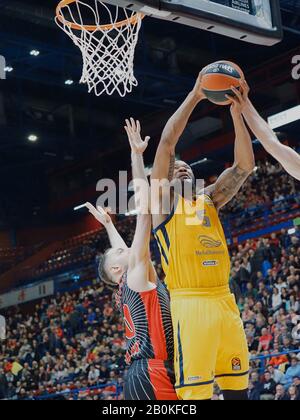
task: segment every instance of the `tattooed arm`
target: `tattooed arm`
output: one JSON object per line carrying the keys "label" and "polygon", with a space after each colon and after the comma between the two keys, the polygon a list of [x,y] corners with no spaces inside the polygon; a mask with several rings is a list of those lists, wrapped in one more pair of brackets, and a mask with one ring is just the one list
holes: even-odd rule
{"label": "tattooed arm", "polygon": [[[201,88],[202,74],[200,73],[194,88],[180,107],[169,120],[164,128],[159,146],[156,154],[151,179],[157,181],[167,180],[171,181],[173,178],[175,159],[175,149],[178,142],[185,129],[191,115],[194,110],[200,101],[206,98]],[[154,202],[154,206],[159,204]],[[155,201],[155,197],[151,198]]]}
{"label": "tattooed arm", "polygon": [[[255,159],[250,135],[243,119],[241,107],[237,98],[232,98],[228,97],[232,102],[231,111],[236,135],[235,146],[235,160],[233,166],[222,173],[215,184],[207,188],[206,193],[210,195],[215,205],[218,210],[224,206],[236,195],[251,173],[252,173],[255,166]],[[239,94],[239,90],[233,89],[235,96]]]}

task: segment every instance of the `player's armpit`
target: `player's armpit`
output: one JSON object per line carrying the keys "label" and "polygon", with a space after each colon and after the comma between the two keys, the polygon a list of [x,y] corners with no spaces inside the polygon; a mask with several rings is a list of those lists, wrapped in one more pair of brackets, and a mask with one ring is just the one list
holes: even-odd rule
{"label": "player's armpit", "polygon": [[251,172],[246,170],[242,168],[238,165],[234,165],[234,166],[224,171],[213,186],[211,186],[207,189],[207,193],[212,199],[218,211],[224,206],[236,195],[251,173]]}

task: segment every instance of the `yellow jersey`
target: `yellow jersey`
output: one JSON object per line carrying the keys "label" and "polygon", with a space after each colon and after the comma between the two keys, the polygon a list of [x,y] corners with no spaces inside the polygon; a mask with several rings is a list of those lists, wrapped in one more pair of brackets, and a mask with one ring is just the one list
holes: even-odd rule
{"label": "yellow jersey", "polygon": [[177,289],[189,289],[212,288],[226,286],[229,284],[230,271],[230,259],[225,235],[216,209],[213,202],[209,196],[205,195],[201,195],[196,201],[189,201],[180,196],[175,196],[175,205],[173,211],[163,224],[154,230],[154,235],[157,241],[161,256],[163,268],[166,276],[166,283],[170,291]]}

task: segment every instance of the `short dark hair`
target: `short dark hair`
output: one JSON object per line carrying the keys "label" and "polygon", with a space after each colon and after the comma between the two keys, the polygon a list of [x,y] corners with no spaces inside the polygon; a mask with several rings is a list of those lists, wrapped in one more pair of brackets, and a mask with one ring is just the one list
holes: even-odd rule
{"label": "short dark hair", "polygon": [[98,273],[100,280],[102,280],[106,285],[113,286],[115,287],[116,285],[111,279],[106,270],[105,267],[106,262],[108,253],[111,250],[109,249],[105,251],[105,252],[100,258],[98,268]]}

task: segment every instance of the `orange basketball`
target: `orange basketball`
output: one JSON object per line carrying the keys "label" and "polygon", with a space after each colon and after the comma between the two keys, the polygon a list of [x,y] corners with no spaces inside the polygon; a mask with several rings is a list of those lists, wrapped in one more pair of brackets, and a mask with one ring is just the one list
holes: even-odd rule
{"label": "orange basketball", "polygon": [[212,102],[218,105],[227,105],[231,102],[226,98],[226,94],[232,96],[234,95],[231,89],[231,86],[238,88],[240,87],[240,80],[244,78],[244,74],[240,67],[234,63],[229,61],[219,61],[209,65],[204,69],[202,82],[203,90],[207,98]]}

